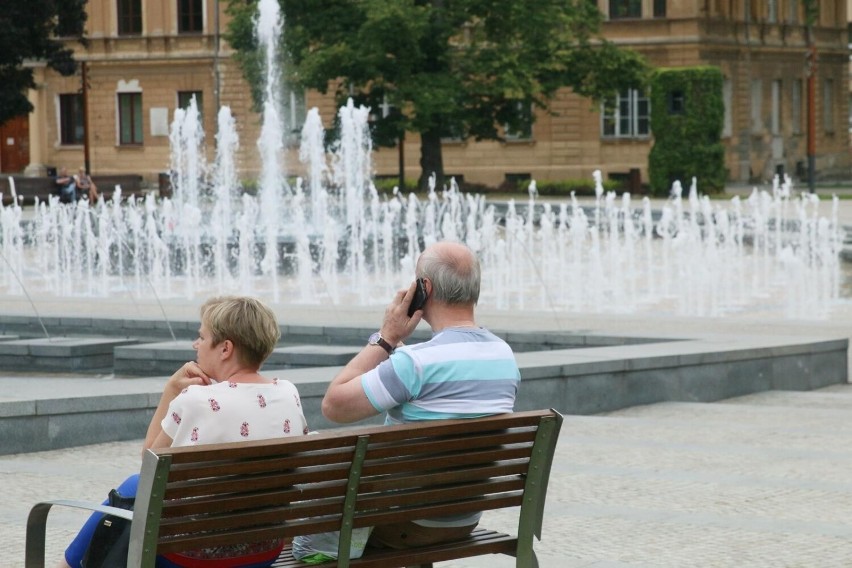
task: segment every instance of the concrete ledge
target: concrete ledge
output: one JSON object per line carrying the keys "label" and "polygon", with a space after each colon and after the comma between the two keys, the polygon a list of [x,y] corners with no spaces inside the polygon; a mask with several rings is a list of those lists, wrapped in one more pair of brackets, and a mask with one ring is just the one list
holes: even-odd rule
{"label": "concrete ledge", "polygon": [[52,337],[53,338],[22,339],[0,342],[0,368],[8,370],[31,371],[60,371],[69,372],[91,370],[113,369],[113,349],[117,346],[135,343],[134,339],[124,339]]}
{"label": "concrete ledge", "polygon": [[[768,390],[808,390],[848,382],[847,359],[848,339],[814,341],[739,337],[720,339],[671,341],[663,343],[520,352],[516,356],[523,376],[515,409],[522,410],[552,407],[566,414],[590,414],[665,401],[708,402]],[[153,381],[147,392],[98,395],[108,383],[112,394],[142,383],[147,379],[53,379],[47,395],[33,400],[0,398],[0,455],[140,437],[145,432],[165,379]],[[279,367],[270,361],[263,372],[295,383],[299,390],[310,429],[319,430],[335,427],[321,416],[320,403],[330,380],[360,347],[325,345],[279,347],[275,356],[290,356],[289,362]],[[117,346],[115,352],[132,353],[134,357],[165,360],[166,352],[155,345]],[[340,360],[340,366],[291,368],[298,355]],[[190,342],[169,342],[175,360],[185,362],[187,353],[193,354]],[[380,416],[364,423],[381,423]]]}

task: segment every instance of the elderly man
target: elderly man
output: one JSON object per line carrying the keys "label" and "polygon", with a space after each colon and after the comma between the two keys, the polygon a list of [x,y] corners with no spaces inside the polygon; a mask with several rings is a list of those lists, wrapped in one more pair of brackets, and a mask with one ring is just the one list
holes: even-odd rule
{"label": "elderly man", "polygon": [[[429,247],[419,257],[416,268],[417,280],[406,290],[399,291],[387,308],[381,328],[332,381],[322,403],[323,414],[335,423],[350,423],[387,411],[386,424],[453,418],[470,418],[512,412],[520,376],[511,348],[504,341],[475,323],[474,310],[480,292],[480,265],[474,253],[461,243],[440,242]],[[453,518],[432,519],[375,528],[369,542],[394,548],[425,545],[468,535],[478,523],[479,514]],[[433,338],[425,343],[403,346],[402,342],[413,332],[422,317],[432,327]],[[409,317],[409,307],[421,283],[426,293],[425,303]]]}

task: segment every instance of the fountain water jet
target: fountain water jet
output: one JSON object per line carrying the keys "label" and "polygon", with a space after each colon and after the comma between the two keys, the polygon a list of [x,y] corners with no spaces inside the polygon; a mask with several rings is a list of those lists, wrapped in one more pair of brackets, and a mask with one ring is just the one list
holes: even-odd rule
{"label": "fountain water jet", "polygon": [[463,195],[453,180],[447,188],[431,187],[424,200],[413,194],[381,196],[372,183],[372,149],[368,125],[369,109],[348,103],[338,111],[340,139],[329,151],[324,146],[325,132],[317,109],[311,109],[303,126],[299,156],[305,174],[291,188],[282,164],[285,129],[277,103],[279,89],[276,50],[282,24],[276,0],[260,0],[257,32],[267,58],[263,124],[257,144],[262,163],[257,196],[241,191],[235,156],[240,140],[229,108],[219,111],[214,165],[205,164],[204,134],[195,104],[176,112],[171,130],[173,199],[136,198],[61,206],[56,200],[37,204],[31,221],[23,221],[17,203],[0,208],[0,245],[9,262],[0,269],[0,286],[9,295],[22,293],[11,272],[15,268],[29,289],[56,296],[147,296],[149,286],[161,297],[201,298],[212,294],[245,293],[263,296],[276,303],[384,304],[396,289],[410,284],[416,257],[423,247],[444,238],[466,242],[483,262],[482,306],[556,312],[626,313],[648,311],[712,317],[782,305],[788,317],[825,317],[839,298],[841,233],[835,206],[830,218],[820,214],[820,202],[811,196],[794,197],[789,180],[778,180],[770,192],[755,190],[745,201],[735,198],[727,205],[699,196],[694,179],[685,201],[678,182],[656,221],[648,198],[635,210],[630,197],[604,193],[600,172],[595,172],[595,203],[583,206],[576,197],[557,203],[540,203],[534,182],[524,203],[493,204],[480,195]]}

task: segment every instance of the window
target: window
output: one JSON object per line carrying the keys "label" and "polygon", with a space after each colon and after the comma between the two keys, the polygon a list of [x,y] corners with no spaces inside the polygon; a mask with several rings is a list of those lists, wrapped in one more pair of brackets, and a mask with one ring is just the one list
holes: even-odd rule
{"label": "window", "polygon": [[668,113],[678,115],[686,113],[686,106],[685,93],[681,90],[675,90],[667,93]]}
{"label": "window", "polygon": [[762,132],[763,128],[761,114],[762,116],[762,83],[760,79],[751,81],[751,127],[752,133],[758,134]]}
{"label": "window", "polygon": [[653,14],[654,18],[666,18],[666,0],[654,0],[653,7]]}
{"label": "window", "polygon": [[177,95],[178,97],[178,108],[183,109],[187,109],[189,105],[194,96],[196,102],[196,106],[199,116],[203,116],[203,91],[178,91]]}
{"label": "window", "polygon": [[291,91],[284,96],[284,115],[285,123],[289,130],[291,141],[298,143],[301,136],[301,131],[304,124],[307,112],[305,100],[305,96],[303,91]]}
{"label": "window", "polygon": [[198,33],[203,32],[203,0],[178,0],[178,33]]}
{"label": "window", "polygon": [[787,19],[789,23],[798,23],[799,19],[799,13],[798,0],[788,0],[787,5],[788,11],[788,15]]}
{"label": "window", "polygon": [[626,18],[641,18],[642,14],[642,0],[609,0],[609,16],[611,20]]}
{"label": "window", "polygon": [[791,99],[791,126],[793,134],[802,134],[802,101],[803,103],[802,93],[803,83],[801,79],[793,80],[792,86]]}
{"label": "window", "polygon": [[119,144],[124,145],[137,145],[142,144],[143,140],[142,129],[142,93],[118,93],[119,121]]}
{"label": "window", "polygon": [[777,23],[778,19],[778,0],[767,0],[767,19],[769,23]]}
{"label": "window", "polygon": [[142,33],[142,21],[141,0],[117,0],[118,31],[119,35],[137,35]]}
{"label": "window", "polygon": [[645,137],[650,134],[650,103],[646,94],[633,89],[622,91],[615,97],[605,103],[601,113],[602,127],[602,136],[606,138],[632,138]]}
{"label": "window", "polygon": [[732,107],[733,101],[733,91],[731,79],[725,78],[723,81],[723,93],[724,117],[722,137],[728,137],[732,136],[733,124],[733,111]]}
{"label": "window", "polygon": [[771,94],[772,99],[771,116],[771,133],[776,136],[781,134],[781,111],[782,103],[781,99],[782,95],[782,84],[781,80],[773,80]]}
{"label": "window", "polygon": [[834,83],[833,79],[825,79],[823,86],[823,120],[825,132],[830,133],[835,132],[834,117]]}
{"label": "window", "polygon": [[59,101],[60,143],[63,145],[78,145],[84,143],[83,102],[81,94],[59,94]]}
{"label": "window", "polygon": [[504,125],[505,138],[508,140],[528,140],[532,138],[532,133],[533,113],[531,104],[521,102],[517,102],[515,106],[515,111],[517,118],[517,123],[514,128],[508,124]]}

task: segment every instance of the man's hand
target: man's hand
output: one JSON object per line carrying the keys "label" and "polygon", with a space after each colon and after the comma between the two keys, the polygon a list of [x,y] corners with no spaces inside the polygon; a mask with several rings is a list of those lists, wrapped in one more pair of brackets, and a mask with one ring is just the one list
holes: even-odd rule
{"label": "man's hand", "polygon": [[398,291],[393,299],[386,309],[384,319],[380,331],[382,337],[392,345],[396,346],[411,335],[419,323],[423,314],[422,310],[417,310],[409,319],[408,308],[415,294],[416,286],[416,280],[407,289]]}
{"label": "man's hand", "polygon": [[[373,346],[367,346],[351,360],[330,383],[322,403],[322,412],[325,417],[334,422],[341,423],[350,423],[375,415],[379,412],[368,399],[359,379],[364,373],[373,369],[389,357],[384,349]],[[409,337],[421,320],[423,312],[419,309],[411,318],[407,316],[408,307],[414,295],[416,282],[407,289],[398,291],[387,307],[380,332],[383,338],[393,346],[397,346],[400,342]]]}

